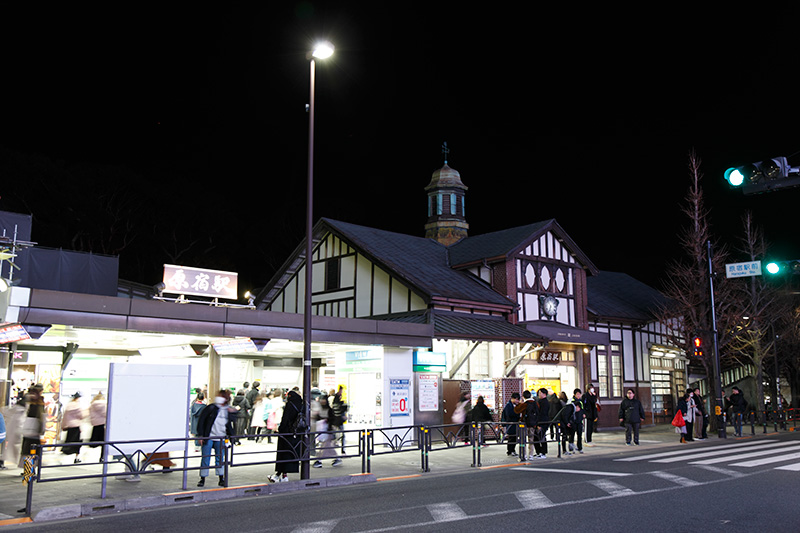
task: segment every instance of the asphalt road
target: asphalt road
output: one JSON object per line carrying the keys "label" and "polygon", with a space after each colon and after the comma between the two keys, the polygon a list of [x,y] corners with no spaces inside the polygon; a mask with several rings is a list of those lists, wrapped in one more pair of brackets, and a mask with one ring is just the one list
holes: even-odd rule
{"label": "asphalt road", "polygon": [[784,434],[758,440],[713,441],[689,448],[678,445],[653,451],[644,447],[636,452],[592,457],[590,449],[586,455],[536,460],[529,466],[472,469],[466,472],[434,475],[333,489],[313,490],[244,499],[38,524],[6,526],[2,530],[40,530],[83,533],[117,531],[173,532],[178,531],[296,532],[439,531],[522,531],[566,529],[591,532],[650,531],[799,531],[800,523],[797,503],[800,492],[800,435]]}

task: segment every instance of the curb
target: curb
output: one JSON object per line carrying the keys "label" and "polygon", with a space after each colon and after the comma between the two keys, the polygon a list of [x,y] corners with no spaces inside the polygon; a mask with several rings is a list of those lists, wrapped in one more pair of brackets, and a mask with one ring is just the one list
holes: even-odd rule
{"label": "curb", "polygon": [[178,492],[132,499],[99,501],[94,503],[74,504],[45,508],[37,512],[33,518],[32,522],[43,522],[108,514],[177,505],[218,501],[230,499],[278,494],[303,490],[363,484],[378,481],[373,474],[354,474],[354,475],[308,480],[292,481],[283,483],[263,484]]}

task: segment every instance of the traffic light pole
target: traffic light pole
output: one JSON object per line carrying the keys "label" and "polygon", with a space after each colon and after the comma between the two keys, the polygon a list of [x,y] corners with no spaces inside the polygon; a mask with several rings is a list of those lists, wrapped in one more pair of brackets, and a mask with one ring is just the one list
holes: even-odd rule
{"label": "traffic light pole", "polygon": [[707,243],[709,272],[710,297],[712,325],[713,345],[715,361],[716,401],[716,408],[715,413],[718,417],[717,421],[719,438],[727,438],[727,433],[725,427],[723,415],[724,409],[722,393],[721,372],[721,367],[718,343],[718,337],[716,321],[714,290],[714,275],[712,257],[712,245],[710,239]]}

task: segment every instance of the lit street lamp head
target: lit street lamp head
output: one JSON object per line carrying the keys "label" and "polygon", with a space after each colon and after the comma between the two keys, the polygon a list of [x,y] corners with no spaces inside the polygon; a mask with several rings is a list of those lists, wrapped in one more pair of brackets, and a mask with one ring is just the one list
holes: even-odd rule
{"label": "lit street lamp head", "polygon": [[334,51],[334,46],[328,41],[323,41],[315,44],[314,49],[309,53],[309,58],[322,59],[326,59],[333,55]]}

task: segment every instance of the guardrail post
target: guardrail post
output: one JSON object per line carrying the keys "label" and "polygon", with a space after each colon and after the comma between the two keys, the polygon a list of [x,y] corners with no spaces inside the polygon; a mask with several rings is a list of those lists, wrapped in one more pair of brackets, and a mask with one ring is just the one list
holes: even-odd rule
{"label": "guardrail post", "polygon": [[40,446],[33,444],[30,455],[26,456],[24,460],[24,464],[23,481],[26,481],[27,486],[26,497],[25,515],[30,517],[32,513],[32,507],[33,485],[37,479],[36,475],[37,471],[37,461],[40,455]]}
{"label": "guardrail post", "polygon": [[232,462],[233,458],[233,447],[231,443],[230,439],[226,438],[223,440],[221,440],[220,444],[223,448],[223,455],[224,481],[223,486],[227,488],[229,484],[229,462]]}

